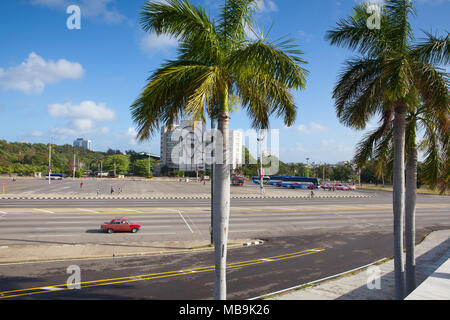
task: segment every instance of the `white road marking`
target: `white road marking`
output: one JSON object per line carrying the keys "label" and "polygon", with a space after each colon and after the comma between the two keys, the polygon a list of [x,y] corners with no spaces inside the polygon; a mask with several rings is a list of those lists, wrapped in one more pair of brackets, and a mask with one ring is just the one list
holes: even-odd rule
{"label": "white road marking", "polygon": [[44,287],[40,289],[45,290],[52,291],[59,290],[62,288],[56,287]]}
{"label": "white road marking", "polygon": [[143,213],[141,211],[133,209],[130,209],[118,208],[118,210],[128,211],[130,212]]}
{"label": "white road marking", "polygon": [[193,222],[189,216],[187,216],[192,225],[197,229],[200,234],[201,236],[202,234],[202,233],[198,226]]}
{"label": "white road marking", "polygon": [[87,212],[96,213],[100,213],[98,211],[88,210],[90,209],[85,209],[77,208],[76,210]]}
{"label": "white road marking", "polygon": [[47,213],[53,213],[55,212],[43,209],[33,209],[33,210]]}
{"label": "white road marking", "polygon": [[179,209],[178,212],[180,216],[187,226],[191,232],[192,233],[194,233],[190,226],[189,225],[186,221],[181,213],[181,212]]}
{"label": "white road marking", "polygon": [[229,233],[239,233],[254,232],[260,232],[269,231],[265,229],[255,229],[253,230],[237,230],[229,231]]}
{"label": "white road marking", "polygon": [[138,232],[138,235],[174,235],[177,233],[173,232],[163,233],[158,233],[150,232],[144,233]]}

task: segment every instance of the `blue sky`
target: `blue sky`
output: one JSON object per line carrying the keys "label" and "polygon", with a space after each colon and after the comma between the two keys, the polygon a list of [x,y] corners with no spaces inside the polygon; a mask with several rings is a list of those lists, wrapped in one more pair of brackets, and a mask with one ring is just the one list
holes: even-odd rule
{"label": "blue sky", "polygon": [[[2,44],[0,52],[0,140],[71,144],[78,136],[92,140],[94,150],[105,151],[109,148],[124,150],[149,151],[159,154],[159,135],[142,144],[136,143],[134,126],[132,122],[129,107],[139,94],[151,72],[167,59],[175,58],[176,41],[144,33],[140,28],[138,15],[144,0],[18,0],[0,2],[0,37]],[[334,26],[340,17],[348,17],[356,0],[319,0],[315,1],[297,0],[265,0],[255,17],[261,29],[266,30],[272,26],[269,37],[274,40],[286,35],[295,38],[309,64],[305,67],[309,70],[307,89],[295,93],[298,109],[297,122],[290,128],[285,128],[281,120],[272,119],[271,128],[280,130],[280,158],[286,162],[306,162],[307,157],[313,162],[333,163],[352,159],[356,143],[361,139],[363,132],[357,132],[340,124],[336,117],[331,92],[344,61],[353,54],[347,50],[330,46],[324,39],[325,31]],[[416,0],[415,5],[417,14],[412,21],[416,36],[420,38],[423,30],[441,34],[449,30],[450,0]],[[65,11],[71,3],[81,7],[81,30],[69,30],[65,24],[69,16]],[[231,128],[247,130],[250,125],[245,112],[238,111],[231,116]],[[197,4],[203,6],[214,16],[223,0],[193,0]]]}

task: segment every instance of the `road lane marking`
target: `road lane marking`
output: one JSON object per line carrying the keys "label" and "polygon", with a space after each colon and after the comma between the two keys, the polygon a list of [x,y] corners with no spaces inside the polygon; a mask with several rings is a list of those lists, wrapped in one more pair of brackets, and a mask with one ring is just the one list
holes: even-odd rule
{"label": "road lane marking", "polygon": [[83,211],[84,212],[99,213],[98,211],[97,211],[86,209],[77,208],[76,210]]}
{"label": "road lane marking", "polygon": [[187,222],[184,218],[183,215],[182,215],[180,210],[178,210],[178,212],[180,216],[187,226],[193,235],[194,232],[193,231]]}
{"label": "road lane marking", "polygon": [[44,287],[41,289],[45,290],[54,291],[60,290],[60,288],[56,287]]}
{"label": "road lane marking", "polygon": [[133,209],[128,209],[118,208],[118,210],[122,210],[131,212],[142,213],[141,211]]}
{"label": "road lane marking", "polygon": [[[363,213],[372,211],[376,212],[383,208],[371,205],[364,208],[340,207],[324,207],[320,208],[316,207],[313,210],[306,206],[295,208],[289,208],[289,212],[278,207],[278,210],[282,211],[287,214],[291,211],[293,215],[297,212],[310,212],[319,214],[325,212],[339,212],[342,214],[352,214],[349,212],[360,211],[362,215]],[[100,214],[106,214],[110,215],[117,214],[127,214],[124,212],[101,212],[85,209],[68,209],[71,210],[80,210],[85,212],[77,212],[71,211],[67,212],[53,212],[48,210],[40,212],[26,212],[25,210],[30,210],[29,208],[12,208],[15,210],[24,210],[21,212],[5,212],[9,215],[14,214],[22,215],[29,214],[49,214],[51,213],[57,215],[77,215],[93,213]],[[251,207],[246,210],[236,210],[232,207],[230,212],[237,213],[251,213],[256,216],[259,212],[263,216],[271,215],[274,209],[268,209],[265,207]],[[143,214],[170,214],[170,212],[176,213],[179,210],[166,208],[152,208],[147,210],[145,208],[140,210],[146,210]],[[426,204],[418,204],[415,209],[447,209],[449,205],[443,204],[438,204],[434,205]],[[189,213],[203,215],[209,215],[210,213],[209,209],[205,207],[206,211],[200,212],[191,212],[195,209],[187,208],[183,211],[189,211]],[[55,208],[54,210],[67,210],[67,208]],[[391,211],[387,212],[378,212],[381,214],[391,214]],[[391,206],[390,206],[384,209],[391,209]],[[163,211],[156,211],[158,210],[165,210]]]}
{"label": "road lane marking", "polygon": [[[79,285],[83,288],[112,285],[126,283],[164,278],[208,272],[216,270],[214,266],[206,266],[203,267],[158,273],[139,275],[117,278],[88,281],[72,284],[75,285]],[[301,257],[307,255],[319,253],[325,251],[325,249],[316,248],[307,250],[280,255],[272,257],[230,263],[225,267],[228,269],[238,268],[248,266],[279,261]],[[59,291],[70,290],[67,286],[67,284],[59,284],[61,285],[56,285],[41,287],[22,289],[0,292],[0,299],[45,293]],[[50,291],[49,288],[53,288]]]}
{"label": "road lane marking", "polygon": [[50,213],[54,214],[55,212],[43,209],[33,209],[33,210],[46,213]]}
{"label": "road lane marking", "polygon": [[190,217],[190,216],[187,215],[188,220],[189,220],[194,227],[195,228],[197,229],[200,235],[202,235],[202,233],[199,227],[194,223]]}
{"label": "road lane marking", "polygon": [[270,231],[266,229],[252,229],[250,230],[230,230],[229,233],[240,233],[255,232],[259,232]]}

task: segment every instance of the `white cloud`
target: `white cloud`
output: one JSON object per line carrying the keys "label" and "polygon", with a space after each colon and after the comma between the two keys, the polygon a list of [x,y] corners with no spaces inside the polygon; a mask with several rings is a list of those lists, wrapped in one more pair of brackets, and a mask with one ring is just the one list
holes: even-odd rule
{"label": "white cloud", "polygon": [[313,131],[316,132],[320,132],[327,131],[327,128],[320,124],[313,122],[311,122],[310,126]]}
{"label": "white cloud", "polygon": [[134,127],[129,127],[125,135],[129,138],[128,143],[132,145],[137,145],[137,132]]}
{"label": "white cloud", "polygon": [[80,6],[81,12],[81,16],[92,19],[101,20],[104,22],[112,24],[116,23],[120,23],[127,19],[127,18],[118,11],[114,6],[114,0],[46,0],[32,0],[32,5],[41,5],[46,6],[50,8],[61,9],[66,9],[70,5],[74,4]]}
{"label": "white cloud", "polygon": [[55,62],[52,59],[47,61],[32,51],[29,55],[27,59],[19,65],[5,70],[0,67],[0,88],[4,90],[15,90],[22,91],[28,94],[34,93],[41,94],[47,84],[56,83],[64,79],[78,79],[82,77],[85,72],[81,64],[75,62],[71,62],[64,59],[60,59]]}
{"label": "white cloud", "polygon": [[49,114],[53,117],[67,118],[82,119],[86,119],[94,121],[112,121],[116,119],[116,113],[111,109],[107,108],[103,102],[98,104],[92,101],[83,101],[78,105],[74,105],[70,102],[63,104],[52,104],[48,105],[48,110]]}
{"label": "white cloud", "polygon": [[63,7],[66,5],[68,5],[68,1],[64,0],[32,0],[31,3],[35,5],[43,5],[51,7]]}
{"label": "white cloud", "polygon": [[296,127],[299,134],[308,134],[324,132],[328,131],[328,129],[324,126],[318,123],[312,122],[309,125],[309,126],[303,124]]}
{"label": "white cloud", "polygon": [[120,23],[127,18],[123,15],[116,9],[110,5],[114,2],[111,0],[83,0],[80,6],[81,8],[82,15],[89,18],[96,18],[98,17],[102,19],[107,23]]}
{"label": "white cloud", "polygon": [[153,54],[162,52],[163,53],[168,53],[172,49],[176,48],[178,46],[178,42],[175,38],[165,35],[161,35],[159,36],[154,33],[147,33],[141,38],[140,43],[142,50],[149,54],[153,55]]}
{"label": "white cloud", "polygon": [[33,137],[42,137],[44,135],[43,132],[42,132],[38,130],[34,130],[29,134]]}
{"label": "white cloud", "polygon": [[51,130],[52,133],[59,136],[59,139],[63,140],[68,137],[72,137],[81,134],[97,134],[104,135],[109,133],[110,129],[106,127],[97,128],[96,122],[109,122],[116,119],[116,114],[112,109],[107,108],[105,104],[101,103],[98,104],[92,101],[84,101],[77,105],[73,105],[72,103],[58,104],[52,104],[48,105],[48,112],[52,117],[59,118],[66,118],[71,120],[63,127],[56,127]]}
{"label": "white cloud", "polygon": [[270,12],[274,12],[278,11],[278,7],[277,6],[273,0],[259,0],[257,3],[257,11],[265,13]]}

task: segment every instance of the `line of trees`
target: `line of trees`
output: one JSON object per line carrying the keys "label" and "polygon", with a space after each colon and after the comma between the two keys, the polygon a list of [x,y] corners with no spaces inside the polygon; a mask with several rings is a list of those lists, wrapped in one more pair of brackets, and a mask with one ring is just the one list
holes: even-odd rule
{"label": "line of trees", "polygon": [[[150,175],[148,155],[129,150],[124,154],[119,150],[110,149],[106,152],[99,152],[87,150],[69,145],[56,145],[52,144],[51,165],[53,173],[63,173],[72,176],[74,165],[77,169],[76,172],[76,177],[80,177],[88,171],[92,174],[99,171],[101,166],[103,172],[108,172],[110,176],[119,175],[133,175],[146,177]],[[49,146],[41,143],[30,144],[30,143],[8,142],[4,140],[0,140],[0,174],[15,174],[32,175],[36,172],[44,173],[48,172],[49,152]],[[157,164],[155,159],[150,159],[151,170]]]}

